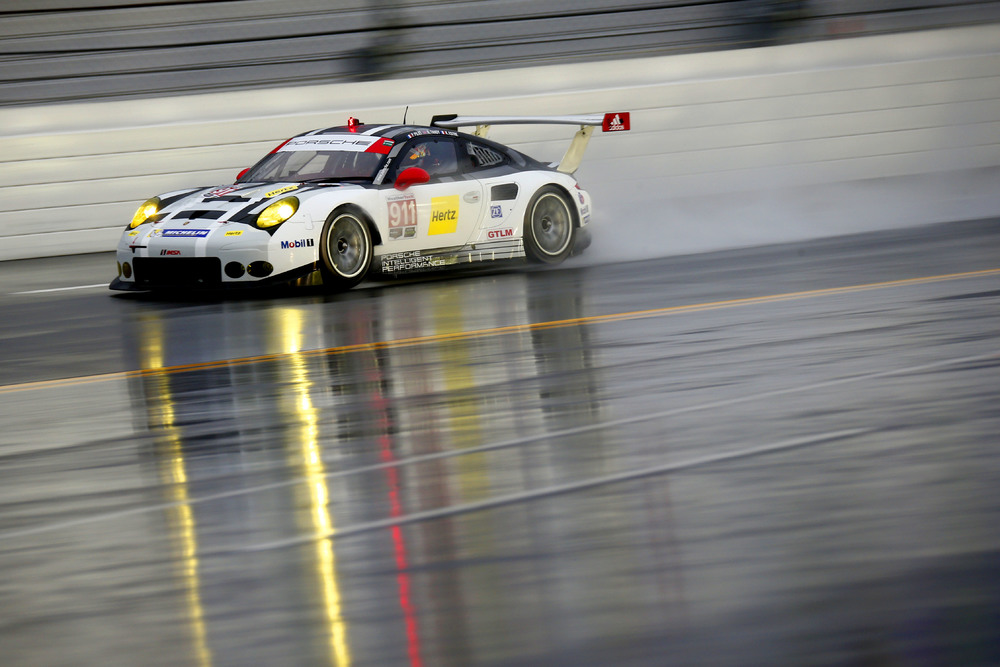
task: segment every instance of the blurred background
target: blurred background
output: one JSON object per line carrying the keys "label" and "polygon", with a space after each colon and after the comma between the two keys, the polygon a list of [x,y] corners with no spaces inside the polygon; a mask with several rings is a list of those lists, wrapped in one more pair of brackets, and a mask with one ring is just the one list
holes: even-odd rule
{"label": "blurred background", "polygon": [[[635,123],[628,137],[592,141],[579,175],[598,201],[614,201],[628,231],[644,235],[649,211],[663,212],[667,224],[656,223],[672,243],[638,247],[620,234],[604,239],[605,260],[643,257],[991,215],[1000,208],[995,180],[1000,158],[996,45],[1000,2],[849,0],[657,2],[498,0],[479,2],[244,0],[185,2],[90,2],[6,0],[0,8],[0,260],[105,250],[115,244],[119,224],[153,193],[226,183],[283,139],[313,128],[342,124],[349,115],[371,122],[428,122],[434,113],[561,114],[630,110]],[[544,161],[559,159],[569,135],[560,128],[498,128],[492,136]]]}
{"label": "blurred background", "polygon": [[92,100],[410,76],[751,47],[912,30],[972,25],[1000,19],[1000,3],[963,0],[712,0],[689,2],[582,0],[570,3],[553,0],[428,1],[412,0],[223,0],[138,2],[131,0],[5,0],[0,7],[0,104],[7,105]]}

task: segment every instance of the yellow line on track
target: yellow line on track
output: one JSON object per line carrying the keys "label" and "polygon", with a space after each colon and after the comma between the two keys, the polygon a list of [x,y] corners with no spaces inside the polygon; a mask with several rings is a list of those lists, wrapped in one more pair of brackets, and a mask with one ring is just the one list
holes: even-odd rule
{"label": "yellow line on track", "polygon": [[[757,305],[866,291],[1000,275],[999,269],[992,269],[805,291],[687,305],[676,306],[543,322],[522,324],[486,329],[462,331],[301,351],[296,353],[300,358],[346,354],[353,352],[392,349],[550,329],[660,317],[671,315],[744,306]],[[246,357],[150,369],[144,369],[15,384],[0,386],[0,394],[83,385],[107,381],[155,375],[173,374],[266,362],[286,358],[290,353],[274,353]]]}

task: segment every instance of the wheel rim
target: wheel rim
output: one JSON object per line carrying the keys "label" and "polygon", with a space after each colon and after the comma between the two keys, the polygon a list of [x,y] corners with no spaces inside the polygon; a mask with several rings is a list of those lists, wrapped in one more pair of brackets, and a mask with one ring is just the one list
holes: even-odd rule
{"label": "wheel rim", "polygon": [[565,250],[570,240],[572,227],[572,219],[568,208],[562,198],[555,194],[546,193],[538,199],[532,211],[531,221],[533,236],[540,250],[545,253],[553,256],[558,255]]}
{"label": "wheel rim", "polygon": [[363,270],[366,261],[367,245],[367,240],[360,222],[352,216],[340,216],[328,230],[326,247],[328,262],[331,268],[340,275],[346,278],[354,277]]}

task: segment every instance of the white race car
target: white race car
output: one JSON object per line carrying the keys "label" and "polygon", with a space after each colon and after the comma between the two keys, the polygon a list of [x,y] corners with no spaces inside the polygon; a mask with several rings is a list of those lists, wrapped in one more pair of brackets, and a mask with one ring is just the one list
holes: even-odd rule
{"label": "white race car", "polygon": [[[318,283],[332,290],[348,289],[374,273],[393,276],[473,263],[515,259],[554,264],[590,244],[586,226],[592,216],[591,199],[573,177],[594,127],[610,132],[629,130],[629,113],[552,117],[479,117],[435,116],[430,126],[364,124],[351,117],[346,126],[311,131],[287,140],[237,177],[236,184],[171,192],[145,201],[125,229],[117,247],[118,276],[109,286],[115,290],[137,290],[248,287],[282,283]],[[490,124],[553,123],[581,126],[561,162],[553,164],[542,163],[486,138]],[[455,131],[465,126],[477,126],[475,136]]]}

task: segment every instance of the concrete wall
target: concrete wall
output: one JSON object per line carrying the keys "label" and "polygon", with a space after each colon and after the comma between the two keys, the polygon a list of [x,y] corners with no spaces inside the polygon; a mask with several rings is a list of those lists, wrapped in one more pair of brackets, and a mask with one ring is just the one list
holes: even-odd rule
{"label": "concrete wall", "polygon": [[[399,122],[407,105],[409,122],[428,122],[433,113],[555,114],[618,110],[632,111],[631,134],[595,136],[578,176],[596,197],[596,221],[602,228],[663,233],[669,250],[679,252],[904,224],[1000,215],[1000,131],[1000,25],[984,26],[656,58],[554,66],[421,78],[78,104],[0,108],[0,260],[110,250],[138,204],[148,197],[171,189],[232,182],[237,172],[286,138],[304,130],[343,123],[350,114],[369,122]],[[559,159],[573,130],[569,127],[497,127],[491,135],[541,159]],[[619,259],[643,256],[623,245]],[[623,244],[627,235],[615,233],[608,241]]]}
{"label": "concrete wall", "polygon": [[1000,21],[1000,2],[977,0],[609,0],[498,0],[470,2],[447,0],[225,0],[4,0],[0,5],[0,106],[161,97],[200,92],[315,84],[418,76],[431,71],[441,74],[614,59],[660,56],[914,30],[938,29]]}

